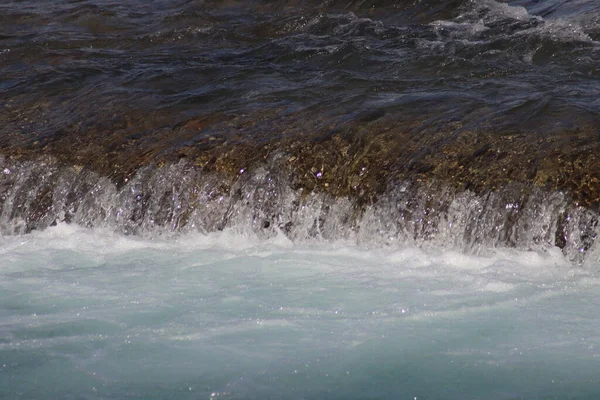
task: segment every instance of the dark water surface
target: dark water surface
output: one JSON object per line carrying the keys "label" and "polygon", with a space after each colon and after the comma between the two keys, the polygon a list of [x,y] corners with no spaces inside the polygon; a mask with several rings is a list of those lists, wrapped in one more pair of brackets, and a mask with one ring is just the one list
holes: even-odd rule
{"label": "dark water surface", "polygon": [[[526,205],[534,216],[552,208],[537,241],[584,253],[594,240],[600,194],[600,44],[600,3],[594,0],[508,1],[481,0],[341,1],[149,1],[4,1],[0,7],[0,155],[4,172],[1,182],[3,232],[20,232],[43,227],[58,221],[113,225],[126,208],[126,232],[136,232],[150,224],[177,230],[188,224],[203,190],[210,199],[230,199],[266,193],[251,218],[263,229],[276,226],[290,233],[299,224],[286,214],[268,188],[261,192],[239,180],[241,174],[262,182],[274,181],[263,173],[278,174],[277,193],[290,189],[297,200],[316,193],[350,201],[340,224],[353,233],[366,208],[383,200],[403,203],[406,212],[430,215],[436,210],[447,214],[459,192],[489,203],[490,194],[503,193],[492,206],[494,214],[480,231],[471,227],[468,232],[500,231],[493,244],[530,246],[513,230],[530,231],[531,220],[516,229]],[[134,193],[126,205],[94,196],[96,204],[84,213],[81,206],[100,177],[108,177],[118,193]],[[216,212],[216,221],[195,224],[208,232],[230,224],[231,206]],[[439,230],[437,219],[430,233],[411,227],[408,236],[428,238]],[[414,200],[390,196],[405,182]],[[479,224],[484,207],[460,218]],[[180,185],[158,192],[165,185],[149,183],[152,178]],[[575,214],[587,215],[570,228]],[[147,216],[153,206],[162,217]],[[297,213],[300,204],[296,201],[288,213]],[[123,189],[137,178],[140,185]],[[385,206],[397,215],[398,206]],[[180,170],[165,173],[167,165]],[[185,218],[176,212],[188,208]],[[561,200],[548,200],[555,193]]]}
{"label": "dark water surface", "polygon": [[54,137],[76,124],[111,124],[111,120],[134,112],[156,120],[150,127],[155,129],[213,113],[255,113],[275,109],[280,113],[324,114],[333,124],[362,117],[372,119],[385,112],[398,113],[402,118],[421,119],[443,124],[458,121],[477,129],[483,126],[528,128],[565,129],[583,121],[596,120],[599,111],[600,5],[595,1],[516,1],[505,3],[488,0],[466,1],[140,1],[18,1],[0,5],[3,119],[7,131],[29,140],[42,136]]}

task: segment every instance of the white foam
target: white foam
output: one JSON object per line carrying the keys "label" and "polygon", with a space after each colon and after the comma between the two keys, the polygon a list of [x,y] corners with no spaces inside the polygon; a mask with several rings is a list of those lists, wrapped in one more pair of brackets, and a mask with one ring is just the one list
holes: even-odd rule
{"label": "white foam", "polygon": [[[88,229],[62,223],[43,232],[0,238],[0,355],[28,351],[40,366],[47,362],[43,358],[57,349],[66,354],[58,371],[73,368],[103,382],[140,382],[144,385],[161,375],[161,382],[168,382],[167,369],[178,383],[189,375],[192,383],[201,380],[212,386],[210,390],[236,392],[238,397],[259,398],[254,385],[270,388],[273,382],[288,381],[290,376],[315,372],[347,377],[373,358],[381,369],[381,360],[394,359],[388,371],[396,371],[398,359],[411,358],[410,364],[424,369],[424,359],[461,362],[468,358],[479,365],[511,365],[501,349],[568,349],[577,359],[583,353],[579,342],[564,333],[569,329],[586,339],[586,346],[600,343],[596,330],[597,324],[592,317],[596,311],[597,271],[569,266],[558,249],[520,251],[511,249],[487,249],[485,255],[468,255],[442,248],[418,248],[408,245],[389,248],[361,248],[349,242],[292,243],[282,234],[264,240],[231,230],[203,235],[198,233],[152,238],[131,237],[100,229]],[[214,381],[215,371],[233,384]],[[269,379],[270,385],[260,386],[261,379]],[[589,296],[583,304],[577,296]]]}
{"label": "white foam", "polygon": [[484,21],[479,21],[474,23],[464,22],[458,22],[442,20],[438,20],[431,23],[430,25],[434,27],[439,34],[445,31],[449,32],[450,37],[455,38],[474,37],[489,29],[483,22]]}
{"label": "white foam", "polygon": [[577,42],[595,44],[594,40],[586,33],[580,25],[574,22],[565,21],[560,19],[548,21],[544,24],[530,29],[520,31],[515,33],[515,36],[525,36],[536,35],[549,38],[554,41],[567,42]]}
{"label": "white foam", "polygon": [[506,3],[499,2],[494,0],[471,0],[473,8],[468,12],[459,17],[459,19],[466,17],[472,18],[472,15],[477,15],[484,13],[483,21],[486,23],[494,22],[507,19],[526,20],[534,18],[527,10],[525,7],[519,6],[512,6]]}
{"label": "white foam", "polygon": [[[509,19],[520,21],[536,20],[543,22],[527,29],[518,30],[508,35],[517,38],[524,36],[536,36],[545,37],[555,41],[570,42],[595,43],[582,26],[584,19],[580,18],[554,18],[546,20],[539,16],[530,14],[526,8],[492,0],[471,1],[471,7],[465,12],[452,21],[441,20],[432,22],[431,26],[440,34],[446,33],[452,39],[466,40],[470,43],[482,43],[478,39],[482,33],[489,29],[490,24]],[[531,62],[534,52],[525,56],[525,60]]]}
{"label": "white foam", "polygon": [[414,267],[429,265],[433,263],[466,270],[485,268],[500,261],[506,260],[531,268],[554,267],[568,268],[569,264],[558,248],[549,247],[534,251],[527,251],[505,248],[486,249],[485,256],[465,254],[452,249],[437,248],[433,245],[418,248],[409,244],[392,249],[388,247],[365,249],[356,246],[352,240],[339,240],[331,242],[310,242],[294,243],[284,234],[280,232],[266,239],[231,228],[207,234],[192,232],[169,237],[158,236],[153,238],[123,235],[105,228],[88,229],[74,224],[60,223],[42,231],[34,231],[30,234],[13,236],[0,236],[0,254],[8,255],[12,252],[26,247],[31,251],[42,250],[70,250],[94,255],[105,254],[115,254],[150,249],[170,251],[223,250],[240,254],[251,254],[266,256],[275,252],[292,251],[299,253],[305,252],[330,257],[341,257],[398,264],[410,264]]}

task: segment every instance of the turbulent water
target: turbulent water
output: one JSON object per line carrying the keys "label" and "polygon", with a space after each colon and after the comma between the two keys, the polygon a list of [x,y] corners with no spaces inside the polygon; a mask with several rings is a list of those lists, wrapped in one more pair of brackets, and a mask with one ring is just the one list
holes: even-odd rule
{"label": "turbulent water", "polygon": [[596,399],[600,390],[600,340],[597,313],[600,290],[597,263],[584,269],[570,267],[558,249],[541,252],[496,251],[480,258],[450,251],[423,251],[410,246],[393,251],[378,249],[364,251],[340,242],[334,246],[298,246],[281,237],[266,242],[230,231],[209,235],[187,235],[175,240],[147,240],[100,230],[91,231],[62,224],[43,232],[19,237],[5,237],[0,240],[0,397],[4,399],[331,399]]}
{"label": "turbulent water", "polygon": [[600,2],[593,0],[378,0],[248,0],[19,0],[0,3],[0,399],[596,399],[600,392],[598,347],[600,151]]}
{"label": "turbulent water", "polygon": [[600,200],[600,169],[598,131],[600,108],[600,7],[596,1],[336,1],[88,1],[13,1],[0,4],[0,132],[0,231],[4,234],[24,233],[60,222],[75,222],[88,226],[106,226],[125,233],[150,234],[192,230],[210,232],[237,225],[251,225],[251,232],[271,236],[277,229],[293,240],[309,238],[338,239],[372,237],[377,230],[381,241],[436,241],[457,249],[477,252],[481,245],[517,247],[524,250],[557,245],[573,262],[581,262],[594,246]]}

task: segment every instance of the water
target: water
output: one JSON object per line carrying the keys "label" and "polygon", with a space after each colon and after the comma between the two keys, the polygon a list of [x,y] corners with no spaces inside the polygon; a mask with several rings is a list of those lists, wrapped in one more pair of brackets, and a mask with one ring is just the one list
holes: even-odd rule
{"label": "water", "polygon": [[596,314],[599,304],[598,265],[571,267],[556,248],[541,252],[521,252],[508,249],[494,251],[487,256],[468,256],[452,251],[423,251],[409,246],[395,250],[363,249],[341,243],[329,246],[298,246],[281,237],[265,241],[231,232],[151,240],[123,236],[104,231],[61,225],[31,235],[1,238],[0,397],[10,399],[82,398],[89,399],[256,399],[260,398],[391,399],[593,399],[600,391],[600,339]]}
{"label": "water", "polygon": [[[127,235],[188,230],[211,232],[240,224],[240,213],[254,224],[254,231],[277,228],[293,240],[306,237],[346,238],[364,230],[372,206],[377,210],[381,237],[449,240],[455,247],[471,252],[480,245],[516,247],[525,250],[541,245],[558,246],[573,262],[581,262],[595,242],[600,200],[599,115],[600,26],[597,1],[417,1],[249,2],[64,0],[4,2],[0,7],[1,26],[0,147],[0,233],[21,234],[62,222],[115,228]],[[312,210],[320,203],[323,212],[303,214],[304,206]]]}
{"label": "water", "polygon": [[[1,115],[15,136],[11,141],[55,140],[76,130],[92,136],[96,130],[125,129],[132,135],[160,136],[160,129],[210,114],[216,121],[238,113],[272,113],[260,129],[274,131],[272,124],[297,112],[335,125],[384,111],[398,115],[394,119],[429,120],[429,124],[461,120],[472,129],[479,129],[491,118],[505,130],[509,127],[557,129],[570,127],[575,118],[595,122],[598,112],[599,11],[597,1],[512,1],[505,3],[492,0],[462,1],[336,2],[254,1],[246,2],[158,1],[126,1],[91,0],[77,2],[65,1],[6,1],[0,8],[3,24],[0,62],[4,69],[1,90],[6,108]],[[253,129],[244,129],[244,136],[261,136]]]}
{"label": "water", "polygon": [[596,399],[600,392],[598,351],[600,175],[600,3],[595,0],[415,0],[387,1],[19,0],[0,3],[0,399]]}

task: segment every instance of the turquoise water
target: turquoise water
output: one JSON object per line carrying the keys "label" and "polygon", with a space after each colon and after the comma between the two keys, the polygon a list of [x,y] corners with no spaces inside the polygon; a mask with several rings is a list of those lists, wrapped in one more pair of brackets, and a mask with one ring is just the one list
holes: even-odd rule
{"label": "turquoise water", "polygon": [[528,399],[596,399],[600,393],[600,333],[597,312],[600,306],[600,279],[595,265],[569,266],[554,248],[544,252],[490,251],[475,257],[447,251],[411,248],[368,250],[340,244],[295,245],[284,239],[261,241],[232,232],[153,240],[121,236],[108,232],[61,225],[32,235],[0,238],[0,399]]}

